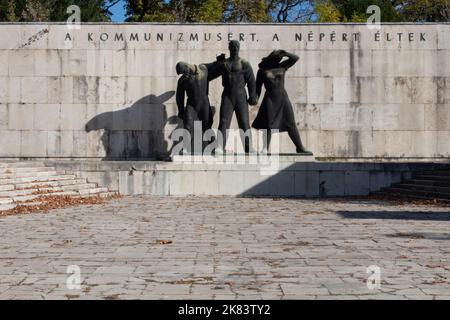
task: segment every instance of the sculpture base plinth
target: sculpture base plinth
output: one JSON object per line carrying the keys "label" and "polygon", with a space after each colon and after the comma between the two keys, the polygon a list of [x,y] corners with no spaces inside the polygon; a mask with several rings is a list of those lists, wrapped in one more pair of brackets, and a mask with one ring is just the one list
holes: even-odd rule
{"label": "sculpture base plinth", "polygon": [[316,157],[311,153],[296,153],[274,154],[263,154],[251,153],[247,154],[243,153],[227,153],[219,155],[209,155],[195,154],[173,155],[170,157],[170,161],[180,163],[204,163],[208,164],[212,163],[216,164],[225,163],[223,164],[242,163],[252,163],[256,164],[259,162],[275,161],[284,162],[314,162]]}
{"label": "sculpture base plinth", "polygon": [[[362,162],[322,161],[308,161],[312,157],[296,154],[265,157],[250,157],[243,155],[228,155],[221,157],[230,161],[211,163],[202,162],[140,161],[61,160],[42,160],[62,172],[72,173],[80,177],[87,178],[90,183],[95,183],[126,195],[181,196],[275,196],[314,197],[366,195],[409,177],[414,173],[438,169],[449,170],[450,164],[402,162],[392,162],[386,163],[378,161]],[[175,160],[182,160],[184,156],[177,156]]]}

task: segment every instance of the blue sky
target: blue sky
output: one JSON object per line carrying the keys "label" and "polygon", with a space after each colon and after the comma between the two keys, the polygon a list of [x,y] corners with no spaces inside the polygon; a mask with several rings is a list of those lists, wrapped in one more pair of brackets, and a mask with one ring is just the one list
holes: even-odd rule
{"label": "blue sky", "polygon": [[[124,22],[125,20],[125,0],[122,0],[110,9],[112,13],[113,14],[111,18],[113,22]],[[308,11],[312,8],[308,7],[310,5],[309,4],[304,4],[305,8],[305,11]],[[313,18],[314,20],[314,15]]]}
{"label": "blue sky", "polygon": [[121,0],[120,2],[111,8],[111,11],[113,14],[111,18],[113,22],[123,22],[125,19],[125,9],[124,7],[125,1]]}

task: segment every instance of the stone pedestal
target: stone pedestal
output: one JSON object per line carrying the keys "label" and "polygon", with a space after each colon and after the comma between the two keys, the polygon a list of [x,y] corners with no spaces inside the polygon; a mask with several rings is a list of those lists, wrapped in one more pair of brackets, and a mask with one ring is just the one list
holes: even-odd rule
{"label": "stone pedestal", "polygon": [[276,154],[250,154],[238,153],[232,154],[228,153],[221,155],[174,155],[170,157],[170,161],[177,163],[193,163],[200,164],[198,163],[213,164],[264,164],[278,162],[312,162],[316,160],[312,153],[298,153]]}
{"label": "stone pedestal", "polygon": [[285,155],[278,157],[278,161],[250,163],[203,163],[143,161],[92,161],[87,160],[69,161],[44,161],[58,169],[70,173],[74,173],[95,183],[126,195],[197,196],[212,195],[235,196],[262,196],[272,197],[276,196],[315,197],[346,196],[365,195],[410,177],[415,172],[434,169],[439,166],[448,166],[448,164],[403,162],[390,163],[376,162],[354,162],[350,163],[309,161],[297,155]]}

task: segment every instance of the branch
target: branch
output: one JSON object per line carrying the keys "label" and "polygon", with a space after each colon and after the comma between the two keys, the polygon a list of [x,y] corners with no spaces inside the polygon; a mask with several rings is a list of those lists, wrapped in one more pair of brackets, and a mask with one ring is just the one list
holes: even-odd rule
{"label": "branch", "polygon": [[114,6],[121,1],[119,0],[114,0],[111,2],[112,3],[108,5],[104,8],[107,10],[108,10]]}

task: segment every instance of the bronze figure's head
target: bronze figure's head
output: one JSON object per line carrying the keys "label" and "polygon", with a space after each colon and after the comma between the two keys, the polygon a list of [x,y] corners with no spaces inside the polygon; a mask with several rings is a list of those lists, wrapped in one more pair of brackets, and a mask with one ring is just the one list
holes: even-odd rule
{"label": "bronze figure's head", "polygon": [[185,62],[180,61],[182,62],[178,62],[176,66],[176,71],[178,75],[182,74],[183,75],[189,75],[190,73],[190,71],[189,64]]}
{"label": "bronze figure's head", "polygon": [[234,57],[238,56],[239,54],[240,49],[240,45],[239,41],[235,40],[233,40],[229,42],[229,46],[228,46],[230,53],[231,56]]}
{"label": "bronze figure's head", "polygon": [[258,64],[259,68],[265,70],[269,69],[276,68],[278,67],[283,57],[280,53],[280,50],[274,50],[266,57],[262,58],[261,62]]}

